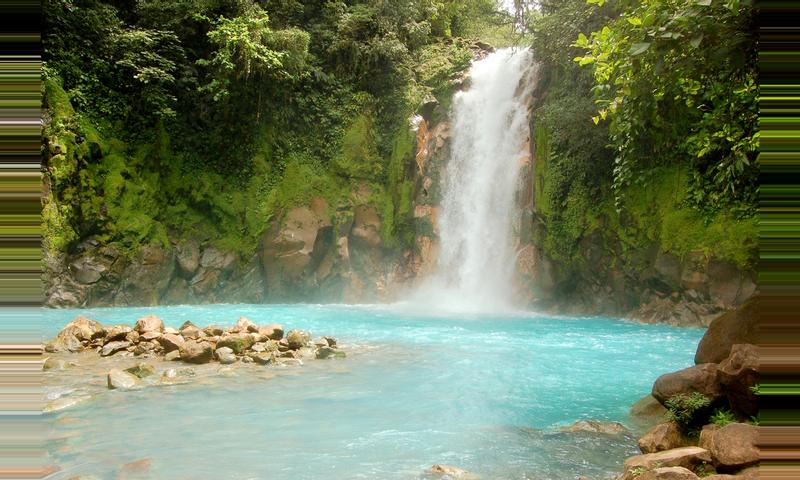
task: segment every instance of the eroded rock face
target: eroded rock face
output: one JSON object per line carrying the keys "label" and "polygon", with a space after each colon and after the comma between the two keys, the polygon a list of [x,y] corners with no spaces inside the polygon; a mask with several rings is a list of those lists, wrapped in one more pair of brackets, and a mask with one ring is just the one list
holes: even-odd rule
{"label": "eroded rock face", "polygon": [[754,297],[739,308],[728,312],[713,320],[700,342],[695,357],[695,363],[718,363],[727,358],[734,344],[757,344],[757,330],[759,298]]}
{"label": "eroded rock face", "polygon": [[680,431],[678,426],[673,422],[666,422],[657,425],[652,428],[639,439],[638,444],[641,452],[645,454],[653,453],[688,446],[692,446],[694,442]]}
{"label": "eroded rock face", "polygon": [[719,364],[719,379],[732,410],[741,418],[750,418],[758,414],[758,399],[756,394],[750,389],[758,383],[759,354],[757,346],[748,344],[734,344],[729,356]]}
{"label": "eroded rock face", "polygon": [[692,392],[698,392],[708,397],[713,403],[721,399],[724,395],[720,384],[717,364],[708,363],[694,366],[676,372],[665,374],[659,377],[653,385],[652,394],[657,400],[663,404],[671,397],[680,394],[684,394]]}

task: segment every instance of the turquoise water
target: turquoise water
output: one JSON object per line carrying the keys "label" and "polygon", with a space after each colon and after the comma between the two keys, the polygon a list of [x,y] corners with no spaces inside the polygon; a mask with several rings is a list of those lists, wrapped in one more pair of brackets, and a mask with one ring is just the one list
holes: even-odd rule
{"label": "turquoise water", "polygon": [[619,472],[623,457],[637,452],[634,435],[569,434],[557,430],[582,418],[631,424],[627,415],[630,405],[647,393],[658,375],[690,365],[703,330],[638,324],[614,319],[552,317],[532,313],[454,318],[414,314],[390,307],[243,305],[195,306],[44,311],[50,337],[79,313],[107,324],[132,323],[143,314],[154,313],[172,327],[189,320],[198,325],[230,325],[243,315],[260,324],[279,322],[288,328],[304,328],[316,335],[332,335],[353,352],[346,360],[312,361],[297,369],[300,374],[265,378],[247,374],[191,384],[124,392],[110,391],[76,407],[53,414],[53,458],[62,469],[55,479],[90,473],[102,478],[117,478],[119,465],[147,458],[150,465],[141,478],[176,479],[415,479],[433,463],[453,464],[479,474],[482,479],[572,479],[581,474],[600,479]]}

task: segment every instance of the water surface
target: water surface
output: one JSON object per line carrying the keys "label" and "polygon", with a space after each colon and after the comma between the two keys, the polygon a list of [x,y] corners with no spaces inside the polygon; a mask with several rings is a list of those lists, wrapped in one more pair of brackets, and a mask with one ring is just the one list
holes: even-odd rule
{"label": "water surface", "polygon": [[[412,314],[390,307],[243,305],[214,305],[144,308],[105,308],[85,310],[45,310],[50,337],[79,313],[107,324],[132,323],[140,316],[154,312],[172,327],[189,320],[198,325],[231,325],[241,314],[260,324],[275,323],[337,337],[353,354],[344,360],[313,361],[274,377],[249,374],[189,384],[127,392],[107,391],[74,408],[52,414],[54,460],[62,469],[55,479],[90,473],[100,478],[118,478],[121,464],[148,458],[150,466],[140,478],[175,479],[415,479],[432,463],[454,464],[479,474],[484,479],[572,479],[581,474],[600,479],[620,472],[623,457],[637,452],[634,435],[567,434],[557,430],[582,418],[630,423],[628,407],[648,392],[657,375],[690,365],[702,330],[635,324],[615,319],[552,317],[533,313],[447,317]],[[51,374],[47,382],[57,384],[58,374]]]}

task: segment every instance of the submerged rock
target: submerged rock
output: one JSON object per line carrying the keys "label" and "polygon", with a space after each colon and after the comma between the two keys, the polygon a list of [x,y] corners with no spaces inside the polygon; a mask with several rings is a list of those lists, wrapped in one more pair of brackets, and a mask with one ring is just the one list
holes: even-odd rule
{"label": "submerged rock", "polygon": [[345,352],[328,346],[323,346],[318,349],[316,353],[316,359],[339,358],[345,358],[346,356]]}
{"label": "submerged rock", "polygon": [[616,422],[602,422],[591,420],[580,420],[562,430],[571,433],[585,432],[615,435],[629,431],[626,427],[620,423]]}
{"label": "submerged rock", "polygon": [[43,370],[57,370],[59,371],[64,370],[70,367],[69,363],[62,359],[55,358],[49,357],[43,362]]}
{"label": "submerged rock", "polygon": [[135,366],[125,369],[125,371],[141,379],[155,374],[155,369],[152,365],[145,363],[140,363]]}
{"label": "submerged rock", "polygon": [[466,470],[455,466],[443,464],[434,464],[425,472],[429,476],[433,476],[444,479],[476,480],[478,477]]}
{"label": "submerged rock", "polygon": [[44,407],[43,412],[46,413],[55,412],[73,407],[91,398],[89,395],[80,395],[76,396],[62,396],[50,402]]}
{"label": "submerged rock", "polygon": [[133,374],[117,369],[111,369],[107,375],[107,384],[109,389],[127,390],[136,387],[138,382],[137,378]]}

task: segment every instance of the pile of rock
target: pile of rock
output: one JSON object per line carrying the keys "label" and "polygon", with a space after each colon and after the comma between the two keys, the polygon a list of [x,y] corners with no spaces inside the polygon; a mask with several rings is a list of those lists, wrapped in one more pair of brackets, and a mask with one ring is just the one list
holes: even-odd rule
{"label": "pile of rock", "polygon": [[758,351],[754,344],[758,298],[754,297],[740,308],[722,315],[713,321],[700,343],[695,358],[696,365],[679,371],[663,375],[656,380],[651,395],[665,407],[669,399],[677,395],[702,394],[710,401],[709,410],[722,409],[729,411],[740,422],[723,425],[710,423],[703,426],[698,435],[690,435],[672,421],[663,422],[651,428],[639,441],[640,455],[628,458],[624,463],[624,472],[620,480],[696,480],[701,477],[712,480],[758,479],[759,450],[757,445],[758,427],[746,422],[758,414],[757,398],[753,390],[758,378]]}
{"label": "pile of rock", "polygon": [[261,326],[244,317],[239,318],[234,326],[226,328],[214,325],[201,328],[188,321],[184,323],[177,329],[166,327],[161,319],[153,315],[148,315],[137,320],[134,326],[123,325],[105,326],[96,321],[80,316],[71,321],[44,349],[48,352],[77,352],[93,349],[102,356],[139,357],[143,358],[161,357],[165,360],[180,360],[187,363],[202,364],[217,361],[223,365],[237,362],[266,364],[286,364],[299,363],[301,359],[345,358],[345,353],[337,345],[337,341],[331,337],[321,337],[312,341],[310,333],[298,330],[291,330],[284,336],[283,326],[276,324]]}

